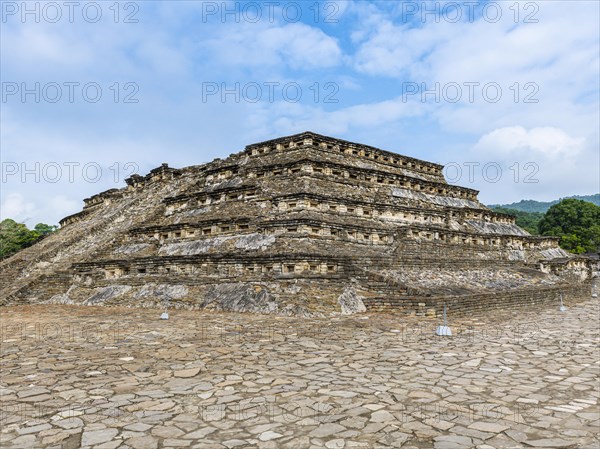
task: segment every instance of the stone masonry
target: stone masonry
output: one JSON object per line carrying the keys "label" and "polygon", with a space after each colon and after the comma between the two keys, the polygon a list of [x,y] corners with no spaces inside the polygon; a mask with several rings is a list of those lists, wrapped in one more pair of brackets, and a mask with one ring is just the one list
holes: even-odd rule
{"label": "stone masonry", "polygon": [[441,165],[309,132],[246,146],[245,150],[203,165],[175,169],[163,164],[145,176],[133,175],[123,189],[112,189],[87,199],[82,212],[63,218],[59,231],[1,263],[1,304],[67,304],[181,308],[305,315],[368,310],[398,310],[417,315],[438,314],[445,303],[456,313],[469,313],[476,309],[559,300],[559,296],[588,297],[593,268],[587,259],[571,256],[560,249],[555,238],[532,236],[515,224],[514,217],[494,213],[479,202],[476,190],[447,184]]}

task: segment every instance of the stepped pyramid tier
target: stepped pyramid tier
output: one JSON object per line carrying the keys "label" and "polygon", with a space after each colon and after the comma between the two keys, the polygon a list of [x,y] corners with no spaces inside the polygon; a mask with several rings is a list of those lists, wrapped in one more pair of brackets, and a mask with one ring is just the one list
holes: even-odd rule
{"label": "stepped pyramid tier", "polygon": [[308,314],[364,310],[401,310],[415,314],[438,313],[446,303],[452,311],[467,313],[475,309],[557,300],[559,294],[588,297],[593,268],[589,259],[569,255],[559,248],[557,238],[531,236],[515,224],[514,217],[498,214],[478,202],[478,191],[446,183],[441,165],[359,144],[308,132],[248,145],[243,151],[203,165],[175,169],[163,164],[145,176],[135,175],[126,180],[126,188],[112,189],[84,200],[83,210],[60,221],[60,230],[1,263],[2,276],[1,303],[51,303],[189,308],[293,314]]}

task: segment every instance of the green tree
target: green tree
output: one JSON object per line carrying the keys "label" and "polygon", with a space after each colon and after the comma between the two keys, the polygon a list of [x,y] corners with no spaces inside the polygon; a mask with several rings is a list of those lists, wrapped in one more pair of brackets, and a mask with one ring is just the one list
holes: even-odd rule
{"label": "green tree", "polygon": [[29,230],[25,224],[17,222],[11,219],[5,219],[0,224],[0,257],[3,258],[15,253],[22,249],[31,245],[40,239],[53,232],[58,228],[57,226],[38,223],[33,230]]}
{"label": "green tree", "polygon": [[596,252],[600,246],[600,207],[592,203],[581,200],[573,199],[565,199],[550,208],[539,222],[538,227],[540,234],[547,236],[556,236],[561,238],[560,245],[563,249],[579,254],[587,252]]}
{"label": "green tree", "polygon": [[29,230],[25,224],[18,223],[11,219],[4,219],[0,224],[0,257],[4,257],[18,251],[23,248],[32,244],[40,235]]}
{"label": "green tree", "polygon": [[53,225],[48,225],[43,223],[39,223],[35,225],[34,230],[36,232],[41,236],[44,236],[49,234],[57,230],[59,226]]}

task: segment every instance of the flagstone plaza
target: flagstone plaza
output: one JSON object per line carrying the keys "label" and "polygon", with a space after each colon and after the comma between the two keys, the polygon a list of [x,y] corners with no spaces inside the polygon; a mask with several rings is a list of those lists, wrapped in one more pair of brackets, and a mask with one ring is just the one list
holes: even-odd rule
{"label": "flagstone plaza", "polygon": [[313,448],[547,448],[597,448],[599,443],[599,304],[597,298],[568,305],[564,313],[557,307],[517,309],[459,318],[448,316],[453,337],[435,337],[435,328],[440,319],[377,314],[308,318],[172,310],[169,320],[159,320],[160,310],[61,306],[23,306],[2,308],[1,446],[16,448]]}

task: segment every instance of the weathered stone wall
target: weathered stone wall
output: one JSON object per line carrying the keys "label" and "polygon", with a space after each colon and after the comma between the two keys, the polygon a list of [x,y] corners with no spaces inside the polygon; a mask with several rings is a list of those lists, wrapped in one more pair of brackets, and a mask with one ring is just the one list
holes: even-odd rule
{"label": "weathered stone wall", "polygon": [[389,312],[396,311],[410,315],[420,315],[441,316],[445,303],[449,314],[467,316],[476,312],[491,311],[495,309],[516,309],[529,306],[540,305],[558,309],[560,305],[560,295],[563,295],[563,301],[566,306],[573,302],[585,300],[591,297],[592,286],[590,282],[575,284],[570,284],[547,287],[528,288],[512,290],[485,292],[453,296],[423,297],[390,297],[368,298],[363,301],[369,311]]}
{"label": "weathered stone wall", "polygon": [[[85,200],[84,210],[61,220],[61,230],[0,264],[0,303],[53,302],[84,304],[159,306],[169,294],[174,307],[207,307],[226,310],[287,313],[291,310],[304,313],[338,311],[338,298],[364,298],[373,307],[390,297],[400,306],[446,293],[460,294],[465,308],[496,293],[516,295],[516,289],[544,288],[566,282],[577,285],[590,277],[591,266],[586,259],[570,257],[558,247],[557,239],[532,236],[514,224],[514,218],[490,211],[477,200],[477,190],[447,184],[438,164],[316,134],[304,133],[250,145],[242,152],[199,166],[175,169],[163,164],[144,176],[134,175],[126,180],[127,187],[103,192]],[[432,278],[436,270],[445,275],[445,289],[422,282],[417,274]],[[482,283],[464,276],[481,276]],[[236,291],[244,300],[234,299]]]}

